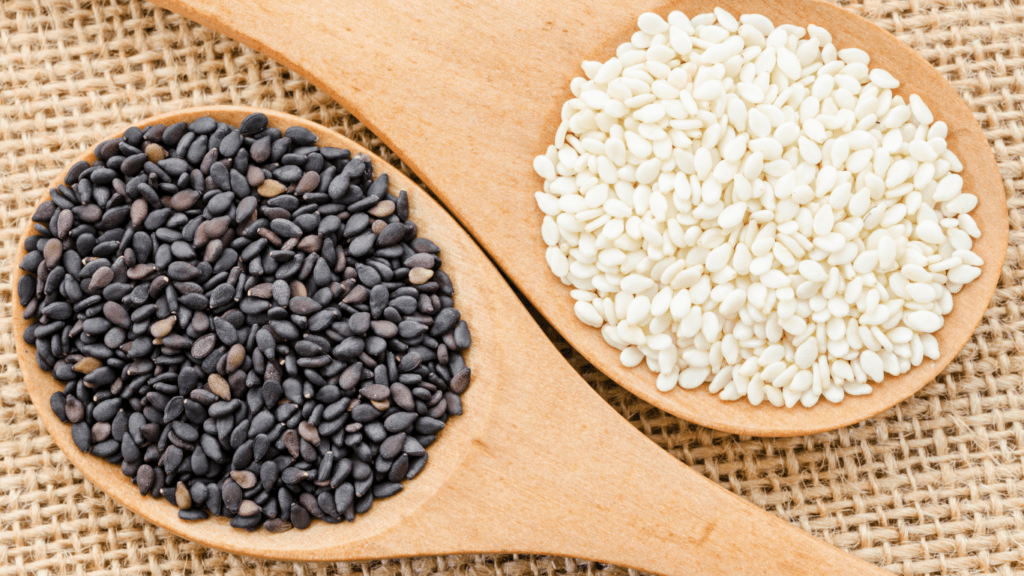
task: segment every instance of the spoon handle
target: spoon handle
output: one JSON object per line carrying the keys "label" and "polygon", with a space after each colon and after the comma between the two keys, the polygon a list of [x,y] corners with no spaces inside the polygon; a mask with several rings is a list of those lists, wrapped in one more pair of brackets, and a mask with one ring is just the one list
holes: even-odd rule
{"label": "spoon handle", "polygon": [[[532,169],[532,158],[552,143],[562,101],[570,97],[569,80],[581,74],[580,63],[603,46],[612,51],[622,32],[642,12],[658,8],[657,0],[562,2],[540,0],[451,2],[436,0],[409,3],[395,0],[369,2],[241,0],[155,0],[156,4],[232,37],[296,71],[354,114],[404,160],[506,271],[517,259],[531,261],[510,250],[523,238],[502,237],[495,223],[510,220],[505,228],[520,232],[521,222],[530,221],[531,237],[541,238],[528,212],[508,220],[509,209],[533,202],[532,193],[541,182]],[[509,198],[507,192],[529,188],[530,194]],[[530,282],[527,275],[516,274],[516,282]]]}
{"label": "spoon handle", "polygon": [[756,574],[785,576],[885,574],[881,570],[816,539],[738,498],[684,465],[642,435],[584,383],[567,364],[545,361],[556,352],[549,344],[550,352],[536,355],[537,365],[549,366],[548,373],[519,369],[514,382],[505,382],[489,428],[472,442],[472,450],[460,467],[415,516],[436,519],[432,524],[444,532],[426,537],[417,525],[400,524],[395,528],[403,533],[382,535],[384,541],[395,535],[400,543],[416,539],[431,541],[422,552],[503,552],[528,551],[604,561],[665,575],[701,574],[726,576]]}
{"label": "spoon handle", "polygon": [[[683,465],[626,422],[575,374],[548,342],[521,344],[516,366],[504,366],[513,377],[487,383],[500,388],[486,426],[469,441],[468,452],[456,470],[412,515],[355,545],[327,546],[316,553],[323,558],[375,558],[409,555],[533,552],[609,562],[663,575],[731,576],[754,573],[766,576],[879,575],[887,573],[829,545],[752,506]],[[537,327],[526,322],[511,322],[508,330],[518,343],[537,336]]]}

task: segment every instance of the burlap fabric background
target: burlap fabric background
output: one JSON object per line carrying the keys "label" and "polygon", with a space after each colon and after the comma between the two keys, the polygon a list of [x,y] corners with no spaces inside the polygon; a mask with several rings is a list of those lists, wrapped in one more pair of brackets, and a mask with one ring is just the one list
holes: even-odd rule
{"label": "burlap fabric background", "polygon": [[[610,403],[660,446],[724,487],[826,541],[899,574],[1024,574],[1024,369],[1021,208],[1024,204],[1024,41],[1024,7],[1014,2],[939,0],[861,1],[846,5],[909,43],[945,74],[970,105],[989,138],[1001,170],[1011,211],[1010,245],[1001,285],[975,337],[943,375],[908,401],[865,423],[828,434],[783,440],[738,437],[696,427],[646,405],[604,378],[548,327],[547,332],[573,364]],[[111,130],[153,114],[202,104],[247,104],[283,110],[332,127],[397,163],[395,156],[352,116],[297,75],[230,39],[141,1],[0,0],[0,385],[0,576],[64,574],[362,574],[366,576],[599,573],[620,575],[625,569],[562,558],[518,556],[451,556],[365,563],[306,564],[266,562],[205,549],[148,524],[97,490],[71,466],[44,431],[22,383],[11,335],[10,276],[18,233],[59,168]]]}

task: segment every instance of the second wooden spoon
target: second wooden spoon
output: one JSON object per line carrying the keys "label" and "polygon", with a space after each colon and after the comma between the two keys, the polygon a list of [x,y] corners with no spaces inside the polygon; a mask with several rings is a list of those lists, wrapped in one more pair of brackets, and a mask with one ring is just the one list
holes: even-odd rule
{"label": "second wooden spoon", "polygon": [[[988,144],[973,115],[949,83],[920,56],[890,34],[850,12],[818,0],[690,0],[665,3],[660,0],[591,0],[586,2],[541,0],[449,2],[444,0],[366,2],[242,0],[154,0],[158,4],[236,38],[299,72],[353,112],[406,161],[547,319],[593,364],[640,398],[687,420],[724,431],[761,436],[793,436],[829,430],[864,420],[910,396],[937,375],[970,338],[995,289],[1007,245],[1006,203],[1001,179]],[[572,96],[567,87],[584,60],[607,60],[635,29],[637,15],[649,10],[664,15],[675,8],[691,15],[709,12],[719,5],[733,14],[762,13],[778,24],[818,24],[830,30],[837,48],[859,47],[902,82],[897,94],[918,94],[949,127],[948,147],[963,161],[965,189],[977,195],[980,203],[972,215],[983,232],[973,249],[986,260],[980,277],[954,298],[955,305],[938,334],[942,355],[899,377],[889,377],[868,396],[848,397],[839,405],[821,401],[812,408],[777,409],[766,404],[755,408],[745,401],[725,402],[701,389],[664,394],[655,390],[655,375],[643,365],[629,370],[619,363],[617,351],[605,343],[598,330],[583,325],[575,316],[568,288],[559,282],[546,266],[540,228],[542,216],[532,196],[543,184],[532,170],[532,159],[553,141],[561,104]]]}

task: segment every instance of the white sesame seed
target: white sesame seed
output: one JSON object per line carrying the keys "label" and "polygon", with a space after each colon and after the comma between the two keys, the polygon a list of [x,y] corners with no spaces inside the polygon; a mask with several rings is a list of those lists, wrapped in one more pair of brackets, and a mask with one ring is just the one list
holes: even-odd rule
{"label": "white sesame seed", "polygon": [[584,76],[570,83],[574,97],[565,103],[554,145],[533,160],[533,170],[545,180],[535,198],[544,216],[541,227],[549,268],[570,287],[579,321],[598,328],[626,367],[645,365],[656,373],[657,389],[709,387],[721,399],[791,407],[870,393],[873,384],[940,355],[936,333],[954,304],[952,296],[981,274],[982,259],[970,249],[982,232],[970,214],[978,199],[963,190],[962,163],[947,147],[948,129],[918,96],[892,96],[900,81],[886,70],[871,67],[868,53],[855,47],[837,50],[823,27],[776,26],[760,14],[735,17],[720,8],[701,16],[642,14],[637,33],[606,62],[584,62]]}

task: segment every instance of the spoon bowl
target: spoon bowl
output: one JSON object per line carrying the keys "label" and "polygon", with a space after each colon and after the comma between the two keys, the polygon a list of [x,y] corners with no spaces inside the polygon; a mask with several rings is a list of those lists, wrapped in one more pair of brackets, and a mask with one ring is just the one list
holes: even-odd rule
{"label": "spoon bowl", "polygon": [[[145,519],[193,541],[227,551],[272,559],[314,561],[353,560],[444,554],[529,551],[611,562],[661,574],[701,573],[721,576],[753,572],[776,575],[840,575],[885,574],[740,500],[682,464],[629,425],[580,378],[547,339],[483,252],[451,217],[407,177],[359,145],[321,126],[282,113],[241,107],[192,108],[151,118],[137,125],[170,124],[208,116],[236,125],[251,112],[264,112],[274,127],[303,126],[317,135],[320,143],[370,155],[377,173],[388,172],[392,189],[409,191],[411,215],[423,235],[441,245],[446,269],[456,287],[455,302],[473,329],[474,342],[466,359],[475,376],[464,397],[465,414],[453,419],[430,449],[430,463],[401,493],[378,502],[353,523],[329,524],[317,521],[308,529],[275,534],[237,530],[223,517],[183,522],[170,502],[143,496],[117,466],[78,451],[69,429],[50,409],[49,396],[63,387],[35,363],[35,350],[21,338],[28,323],[18,299],[13,299],[16,349],[30,398],[52,438],[89,481]],[[35,232],[30,222],[19,241],[18,263],[24,255],[24,239]],[[772,539],[773,554],[766,556],[757,550],[766,536]],[[15,267],[13,287],[25,272]],[[90,150],[75,160],[95,160]],[[62,173],[52,184],[64,182]]]}
{"label": "spoon bowl", "polygon": [[[442,434],[443,439],[430,448],[430,463],[416,479],[406,482],[400,497],[383,499],[374,503],[373,514],[361,515],[356,525],[332,525],[316,521],[306,531],[294,530],[272,536],[262,534],[267,543],[254,547],[254,536],[229,526],[228,520],[220,516],[204,522],[183,521],[177,517],[177,508],[165,500],[141,496],[136,486],[116,467],[99,458],[85,455],[73,443],[69,425],[60,421],[49,406],[50,395],[64,386],[37,365],[34,347],[25,344],[23,333],[32,321],[23,318],[24,309],[16,298],[13,302],[16,347],[29,394],[47,429],[64,452],[83,473],[110,495],[138,513],[182,536],[228,550],[252,553],[257,550],[270,557],[300,557],[336,532],[346,532],[368,538],[400,521],[438,489],[464,458],[471,438],[479,433],[493,408],[498,388],[492,385],[471,386],[462,396],[467,409],[465,416],[452,418]],[[410,195],[410,219],[416,222],[422,237],[436,241],[445,252],[444,269],[454,277],[457,305],[465,308],[463,316],[471,325],[492,326],[501,320],[494,308],[471,303],[477,297],[496,297],[476,272],[482,256],[472,241],[447,214],[407,177],[383,160],[351,140],[311,122],[289,115],[261,109],[241,107],[198,107],[156,116],[135,124],[141,127],[192,121],[205,115],[235,126],[251,113],[262,112],[269,117],[271,126],[284,130],[290,126],[304,126],[318,135],[318,145],[344,148],[371,156],[375,174],[389,174],[389,192],[408,191]],[[473,333],[476,343],[466,354],[467,363],[475,372],[501,374],[504,369],[494,351],[501,341],[481,330]],[[35,232],[30,221],[21,236],[17,254],[18,263],[25,256],[24,239]],[[82,160],[96,161],[91,149],[70,163],[69,167]],[[25,272],[16,266],[12,281],[13,288]],[[66,169],[50,184],[51,189],[64,181]],[[104,139],[119,137],[120,132]]]}
{"label": "spoon bowl", "polygon": [[[421,178],[548,321],[595,366],[631,392],[663,410],[695,423],[723,431],[759,436],[794,436],[826,431],[859,422],[899,403],[931,381],[961,350],[982,317],[997,284],[1009,239],[1005,192],[991,149],[973,114],[948,82],[923,58],[891,34],[848,11],[819,0],[689,0],[666,2],[659,0],[595,0],[584,3],[523,0],[513,3],[485,0],[457,5],[434,0],[411,4],[336,3],[330,0],[308,0],[300,5],[264,0],[155,0],[159,4],[239,40],[303,75],[356,115],[387,143]],[[837,48],[859,47],[871,55],[871,66],[885,68],[901,82],[897,95],[918,94],[949,128],[948,146],[963,162],[964,189],[977,195],[979,202],[972,214],[982,232],[973,250],[985,260],[981,276],[954,297],[954,308],[937,334],[942,356],[898,377],[889,376],[868,395],[788,409],[723,401],[702,388],[661,393],[655,387],[656,375],[643,365],[629,369],[620,364],[618,351],[605,343],[599,332],[576,319],[569,291],[548,269],[540,229],[542,217],[532,195],[543,186],[531,162],[553,142],[562,103],[572,97],[569,85],[584,60],[607,60],[634,31],[639,13],[683,10],[688,16],[709,12],[718,5],[733,14],[762,13],[778,24],[818,24],[831,32]]]}

